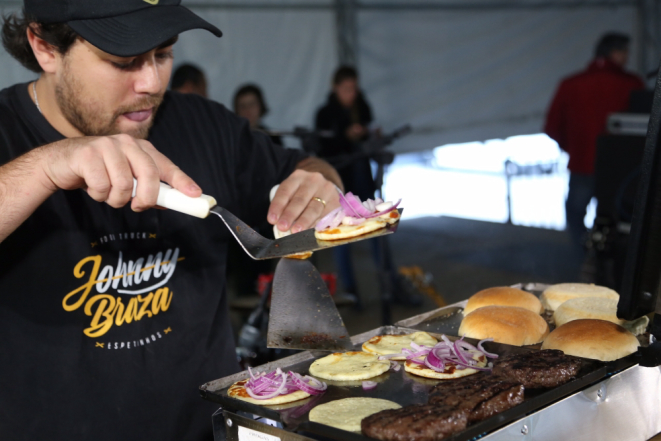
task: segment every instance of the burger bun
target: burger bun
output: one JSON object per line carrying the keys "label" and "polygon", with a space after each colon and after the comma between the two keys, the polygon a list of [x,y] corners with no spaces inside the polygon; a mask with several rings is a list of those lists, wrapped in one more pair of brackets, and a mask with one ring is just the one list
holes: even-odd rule
{"label": "burger bun", "polygon": [[612,299],[619,302],[619,294],[613,290],[609,288],[592,284],[576,283],[563,283],[548,287],[543,293],[540,298],[544,308],[553,311],[557,310],[560,305],[566,301],[571,299],[578,298],[594,297]]}
{"label": "burger bun", "polygon": [[532,345],[542,342],[549,332],[549,327],[545,320],[538,314],[529,310],[520,307],[502,306],[493,305],[479,308],[464,317],[459,329],[459,335],[477,339],[493,338],[496,342],[519,346]]}
{"label": "burger bun", "polygon": [[543,307],[539,299],[534,295],[519,289],[508,287],[491,287],[478,292],[469,298],[466,306],[463,312],[465,316],[479,308],[492,305],[518,307],[526,309],[538,314],[543,313]]}
{"label": "burger bun", "polygon": [[557,328],[547,336],[542,345],[542,349],[555,349],[560,350],[569,355],[604,361],[610,361],[619,359],[636,352],[639,344],[635,336],[620,325],[608,321],[595,319],[579,319],[568,322]]}

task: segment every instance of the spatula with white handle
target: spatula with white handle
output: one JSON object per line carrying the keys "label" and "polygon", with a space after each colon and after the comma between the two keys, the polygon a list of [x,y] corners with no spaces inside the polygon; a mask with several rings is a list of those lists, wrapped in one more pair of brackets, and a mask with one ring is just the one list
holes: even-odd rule
{"label": "spatula with white handle", "polygon": [[[157,201],[158,206],[205,219],[211,212],[220,217],[231,233],[250,257],[256,260],[273,259],[300,253],[305,253],[393,233],[396,231],[398,223],[364,235],[353,238],[333,241],[320,241],[316,239],[313,228],[273,240],[265,238],[224,208],[217,205],[215,198],[204,194],[197,198],[189,197],[165,183],[161,183]],[[135,196],[138,183],[134,178],[133,196]]]}

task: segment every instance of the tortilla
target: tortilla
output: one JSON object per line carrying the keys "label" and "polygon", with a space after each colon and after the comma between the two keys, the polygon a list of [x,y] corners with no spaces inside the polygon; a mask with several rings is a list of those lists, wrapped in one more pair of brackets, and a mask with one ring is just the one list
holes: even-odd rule
{"label": "tortilla", "polygon": [[[423,364],[418,364],[409,360],[404,363],[405,371],[415,375],[421,376],[427,378],[447,380],[453,379],[475,374],[479,372],[478,370],[470,368],[460,369],[456,369],[456,365],[447,363],[444,372],[437,372]],[[478,366],[482,367],[487,365],[486,357],[480,352],[475,352],[475,356],[473,358],[478,361]],[[424,360],[424,357],[419,357],[419,359]]]}
{"label": "tortilla", "polygon": [[[287,258],[297,259],[304,260],[310,258],[313,252],[309,251],[307,252],[301,252],[285,256]],[[291,230],[284,232],[280,231],[277,226],[273,226],[274,237],[276,240],[286,236],[291,235]]]}
{"label": "tortilla", "polygon": [[318,406],[312,409],[309,413],[309,421],[318,423],[348,431],[357,432],[361,432],[361,421],[365,418],[375,413],[389,409],[400,409],[401,405],[388,400],[372,398],[358,397],[359,398],[348,398],[332,401]]}
{"label": "tortilla", "polygon": [[[437,344],[438,340],[425,332],[416,332],[412,334],[400,335],[388,335],[376,336],[365,342],[362,346],[363,351],[380,355],[400,354],[404,348],[412,350],[411,342],[421,345],[432,347]],[[402,355],[395,357],[391,357],[390,360],[405,360],[406,356]]]}
{"label": "tortilla", "polygon": [[367,219],[364,223],[357,225],[346,225],[342,224],[334,228],[329,228],[319,231],[315,231],[315,238],[322,240],[337,240],[357,237],[370,232],[378,230],[387,226],[389,222],[379,217]]}
{"label": "tortilla", "polygon": [[245,385],[250,379],[246,379],[234,383],[227,391],[228,396],[237,399],[260,405],[267,405],[282,404],[304,399],[310,396],[310,394],[300,390],[295,391],[291,393],[277,396],[272,398],[261,400],[255,399],[250,396],[246,390]]}
{"label": "tortilla", "polygon": [[378,376],[389,370],[390,366],[390,360],[379,360],[377,355],[364,352],[351,351],[343,353],[334,353],[313,362],[309,370],[311,374],[317,377],[330,380],[350,381],[365,380]]}
{"label": "tortilla", "polygon": [[379,218],[384,219],[390,224],[393,224],[399,221],[401,216],[398,210],[394,208],[394,210],[379,216]]}

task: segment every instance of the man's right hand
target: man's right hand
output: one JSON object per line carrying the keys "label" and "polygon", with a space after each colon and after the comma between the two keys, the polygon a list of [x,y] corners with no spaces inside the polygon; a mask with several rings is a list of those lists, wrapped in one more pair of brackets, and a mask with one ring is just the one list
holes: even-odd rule
{"label": "man's right hand", "polygon": [[198,197],[203,193],[196,183],[147,141],[120,134],[106,137],[91,137],[69,138],[34,149],[0,167],[0,242],[23,223],[46,199],[59,189],[70,190],[83,187],[94,200],[107,203],[113,207],[121,207],[131,200],[134,176],[138,182],[136,196],[131,202],[131,208],[135,211],[143,211],[155,205],[159,189],[159,181],[163,181],[190,197]]}
{"label": "man's right hand", "polygon": [[[199,186],[148,141],[134,138],[128,135],[120,134],[106,137],[93,137],[71,138],[41,147],[43,151],[42,162],[45,178],[44,184],[52,188],[69,190],[79,188],[85,188],[90,197],[99,202],[105,202],[116,209],[123,206],[130,201],[132,210],[139,212],[154,206],[158,195],[160,181],[164,181],[188,196],[197,197],[203,194]],[[139,181],[135,198],[131,201],[134,177]]]}

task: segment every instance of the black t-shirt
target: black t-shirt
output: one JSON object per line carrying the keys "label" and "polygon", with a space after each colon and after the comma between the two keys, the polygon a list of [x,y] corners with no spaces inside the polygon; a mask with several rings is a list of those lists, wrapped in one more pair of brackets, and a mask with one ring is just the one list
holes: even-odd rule
{"label": "black t-shirt", "polygon": [[[228,317],[225,290],[226,246],[231,237],[220,219],[212,215],[204,220],[168,210],[151,210],[137,214],[127,206],[119,210],[91,199],[83,190],[56,192],[0,246],[0,439],[99,440],[192,440],[210,437],[213,405],[199,398],[199,385],[238,371],[233,337]],[[148,140],[195,180],[206,194],[214,196],[219,204],[249,223],[266,218],[269,188],[285,179],[303,157],[302,153],[273,146],[265,135],[250,131],[247,121],[240,119],[220,105],[196,96],[167,93]],[[27,92],[26,83],[0,91],[0,165],[34,148],[63,138],[36,109]]]}

